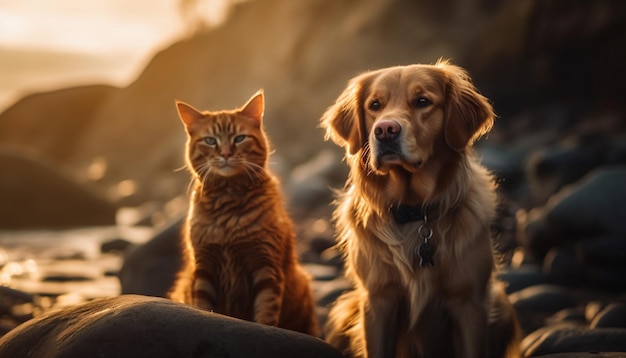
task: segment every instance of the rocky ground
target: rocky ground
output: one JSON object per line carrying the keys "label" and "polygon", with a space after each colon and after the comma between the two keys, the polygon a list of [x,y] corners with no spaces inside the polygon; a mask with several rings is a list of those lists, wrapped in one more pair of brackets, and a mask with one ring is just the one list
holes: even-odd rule
{"label": "rocky ground", "polygon": [[[500,177],[502,203],[498,220],[494,226],[496,248],[502,255],[501,279],[507,282],[509,296],[518,313],[524,336],[522,347],[526,356],[568,352],[626,352],[626,233],[626,189],[626,139],[621,132],[609,132],[590,138],[580,138],[585,144],[572,146],[560,141],[524,150],[511,143],[505,147],[498,146],[496,139],[478,144],[484,163]],[[36,231],[3,231],[0,235],[2,265],[0,295],[1,328],[5,334],[19,324],[49,312],[76,306],[99,298],[130,294],[163,296],[174,276],[179,261],[177,243],[184,204],[171,211],[170,223],[157,227],[145,225],[152,216],[166,215],[155,207],[122,210],[118,217],[132,217],[124,225],[104,226],[83,229]],[[284,181],[289,206],[297,224],[300,259],[312,276],[319,320],[322,326],[330,305],[349,285],[343,276],[341,256],[333,246],[333,228],[330,219],[332,193],[329,188],[339,186],[346,172],[345,164],[332,152],[322,152],[319,156],[297,168]],[[111,306],[125,305],[113,300]],[[521,144],[531,139],[519,138]],[[142,297],[136,305],[144,304]]]}
{"label": "rocky ground", "polygon": [[[271,166],[282,179],[288,206],[297,225],[299,257],[312,275],[320,324],[324,323],[329,306],[348,285],[342,274],[342,259],[333,247],[332,188],[341,188],[347,173],[339,148],[325,142],[316,122],[352,76],[363,70],[419,62],[431,63],[443,56],[468,69],[478,87],[492,102],[499,117],[492,133],[477,146],[484,164],[497,176],[502,200],[493,238],[502,258],[501,278],[508,283],[508,292],[518,312],[524,335],[523,350],[526,356],[572,352],[626,352],[626,113],[623,88],[626,29],[626,7],[620,2],[607,0],[573,4],[569,1],[520,2],[515,0],[467,2],[451,11],[444,3],[392,0],[354,4],[329,0],[259,0],[241,3],[222,27],[173,44],[155,57],[136,81],[124,89],[98,85],[72,88],[27,96],[0,115],[0,332],[10,338],[23,330],[50,342],[38,328],[46,322],[65,338],[96,321],[103,301],[115,309],[104,317],[153,320],[152,311],[134,308],[154,305],[164,316],[188,314],[205,323],[207,316],[144,296],[163,296],[176,271],[178,226],[185,209],[188,175],[181,170],[184,133],[173,109],[175,97],[205,109],[232,108],[263,86],[267,97],[266,126],[276,149]],[[223,348],[194,334],[187,337],[199,355],[209,352],[224,354]],[[124,322],[113,318],[93,327],[114,332]],[[181,329],[162,338],[167,343],[189,333]],[[84,324],[64,326],[63,315]],[[46,312],[71,309],[56,316],[45,316]],[[107,336],[118,343],[125,335]],[[620,353],[596,354],[603,357],[617,357]],[[164,319],[179,329],[180,321]],[[259,332],[259,337],[272,336],[275,332]],[[119,294],[142,294],[130,299]]]}

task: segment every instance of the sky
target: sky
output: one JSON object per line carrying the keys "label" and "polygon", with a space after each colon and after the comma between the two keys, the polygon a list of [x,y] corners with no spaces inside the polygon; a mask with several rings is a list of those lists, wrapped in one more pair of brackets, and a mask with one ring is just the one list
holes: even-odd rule
{"label": "sky", "polygon": [[[179,0],[0,0],[0,112],[22,96],[31,93],[78,85],[101,83],[123,86],[131,82],[154,54],[185,35],[188,29],[185,25],[179,9]],[[219,19],[218,13],[224,14],[223,4],[229,0],[200,0],[195,2],[199,10],[209,14],[210,20]]]}

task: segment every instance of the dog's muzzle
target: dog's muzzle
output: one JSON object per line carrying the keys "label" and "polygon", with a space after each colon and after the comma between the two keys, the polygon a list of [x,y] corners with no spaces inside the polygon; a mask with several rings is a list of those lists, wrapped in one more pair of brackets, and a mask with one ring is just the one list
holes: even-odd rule
{"label": "dog's muzzle", "polygon": [[382,120],[377,122],[372,129],[375,141],[373,154],[376,156],[376,162],[378,166],[386,164],[396,163],[402,159],[402,152],[399,139],[401,131],[401,127],[398,122],[391,120]]}

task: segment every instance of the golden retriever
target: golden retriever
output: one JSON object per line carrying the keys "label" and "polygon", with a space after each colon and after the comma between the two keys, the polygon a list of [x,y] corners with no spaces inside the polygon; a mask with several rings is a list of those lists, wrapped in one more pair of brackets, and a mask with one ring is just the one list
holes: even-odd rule
{"label": "golden retriever", "polygon": [[375,358],[384,357],[458,357],[471,358],[519,356],[519,330],[514,312],[501,285],[493,277],[495,266],[490,227],[495,215],[496,197],[494,180],[473,156],[472,143],[492,128],[494,113],[487,99],[478,93],[465,70],[440,60],[436,65],[414,65],[394,67],[368,72],[353,78],[334,104],[324,113],[321,122],[329,138],[346,149],[345,159],[350,168],[350,175],[335,212],[335,221],[340,247],[345,256],[347,277],[353,282],[354,289],[342,295],[331,309],[326,327],[326,340],[349,356]]}

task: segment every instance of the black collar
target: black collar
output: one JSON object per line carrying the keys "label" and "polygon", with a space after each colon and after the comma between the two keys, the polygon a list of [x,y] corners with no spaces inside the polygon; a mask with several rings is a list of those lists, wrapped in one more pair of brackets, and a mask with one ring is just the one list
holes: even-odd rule
{"label": "black collar", "polygon": [[395,204],[390,206],[389,210],[392,214],[396,223],[400,225],[408,223],[414,221],[419,221],[424,220],[426,216],[422,208],[422,205],[415,205]]}

